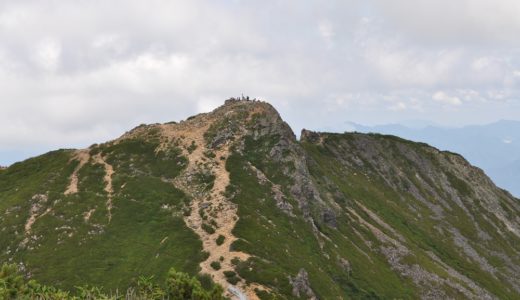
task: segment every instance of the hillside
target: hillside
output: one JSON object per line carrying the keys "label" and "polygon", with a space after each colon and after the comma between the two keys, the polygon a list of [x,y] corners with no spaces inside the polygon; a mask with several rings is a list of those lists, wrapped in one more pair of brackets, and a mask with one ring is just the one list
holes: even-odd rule
{"label": "hillside", "polygon": [[503,121],[482,125],[475,125],[460,127],[441,127],[437,125],[429,125],[424,127],[414,128],[395,124],[381,125],[371,127],[350,123],[351,130],[366,133],[370,132],[395,135],[410,140],[427,143],[440,149],[452,151],[463,155],[467,160],[483,169],[498,186],[507,190],[516,196],[520,195],[520,121]]}
{"label": "hillside", "polygon": [[520,202],[498,187],[479,169],[472,166],[461,156],[391,136],[352,133],[334,134],[303,131],[300,142],[271,105],[264,102],[231,99],[212,112],[191,117],[182,122],[139,126],[116,140],[79,150],[59,150],[15,164],[0,172],[0,260],[20,264],[27,276],[66,290],[85,283],[100,286],[106,290],[125,289],[142,275],[164,279],[170,267],[196,276],[207,282],[207,274],[227,290],[227,296],[246,295],[250,299],[271,299],[270,295],[285,299],[349,299],[368,298],[437,299],[444,298],[515,299],[520,295],[520,238]]}

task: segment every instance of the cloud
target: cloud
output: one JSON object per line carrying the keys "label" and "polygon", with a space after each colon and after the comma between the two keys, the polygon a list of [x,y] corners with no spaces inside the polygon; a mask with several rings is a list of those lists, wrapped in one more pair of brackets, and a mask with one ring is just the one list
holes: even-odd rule
{"label": "cloud", "polygon": [[513,0],[481,0],[477,1],[467,0],[418,0],[414,1],[402,0],[394,1],[379,1],[375,7],[379,12],[385,16],[386,23],[403,34],[423,43],[428,44],[448,43],[462,45],[472,44],[477,45],[496,45],[496,43],[505,43],[509,45],[520,45],[517,36],[520,29],[520,2]]}
{"label": "cloud", "polygon": [[[51,149],[59,147],[83,147],[115,137],[138,124],[176,120],[214,108],[228,97],[243,94],[265,99],[274,104],[297,132],[301,127],[314,128],[354,121],[359,123],[394,122],[421,117],[440,122],[483,122],[520,115],[520,60],[516,35],[520,18],[516,1],[446,1],[358,1],[229,1],[133,0],[91,1],[13,0],[0,2],[0,141],[0,151],[27,153],[26,149]],[[14,159],[0,156],[0,164],[10,163]]]}
{"label": "cloud", "polygon": [[437,91],[432,97],[434,100],[439,102],[445,104],[453,106],[459,106],[463,103],[462,102],[459,97],[454,96],[450,96],[446,94],[442,91]]}
{"label": "cloud", "polygon": [[38,64],[40,68],[46,71],[52,72],[56,70],[59,66],[60,62],[61,50],[61,46],[59,42],[55,40],[49,39],[44,39],[36,46],[35,59],[36,64]]}
{"label": "cloud", "polygon": [[326,20],[324,20],[319,23],[318,28],[321,35],[328,47],[332,47],[333,43],[333,40],[336,34],[334,30],[333,26],[330,21]]}
{"label": "cloud", "polygon": [[408,108],[405,102],[400,101],[400,102],[395,103],[395,104],[390,106],[390,110],[399,111],[406,110]]}

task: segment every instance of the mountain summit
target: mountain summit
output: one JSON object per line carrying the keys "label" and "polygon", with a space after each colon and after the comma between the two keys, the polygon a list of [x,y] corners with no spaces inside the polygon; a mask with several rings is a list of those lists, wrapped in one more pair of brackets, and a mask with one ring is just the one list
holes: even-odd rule
{"label": "mountain summit", "polygon": [[282,299],[413,298],[435,299],[446,298],[511,299],[520,297],[520,201],[497,187],[481,170],[472,166],[461,156],[391,136],[352,133],[344,134],[321,133],[303,130],[299,141],[274,108],[266,102],[230,99],[212,112],[193,116],[182,122],[139,126],[115,140],[80,150],[59,150],[15,164],[0,172],[0,259],[20,264],[28,277],[66,289],[87,283],[113,290],[126,288],[140,275],[164,278],[170,267],[222,284],[230,298],[270,299],[274,296]]}

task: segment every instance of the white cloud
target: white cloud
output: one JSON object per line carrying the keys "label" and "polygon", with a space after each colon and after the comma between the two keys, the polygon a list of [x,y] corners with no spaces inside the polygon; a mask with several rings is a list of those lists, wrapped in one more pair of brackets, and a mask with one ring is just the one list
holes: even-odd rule
{"label": "white cloud", "polygon": [[[230,96],[246,95],[261,97],[272,102],[295,129],[349,121],[364,123],[402,120],[421,116],[443,123],[452,119],[476,122],[485,119],[514,118],[520,114],[520,60],[516,35],[520,18],[517,1],[472,1],[466,0],[370,1],[275,1],[271,2],[233,1],[130,0],[98,1],[0,0],[0,121],[0,150],[49,149],[60,147],[83,146],[115,137],[138,123],[177,120],[214,107]],[[464,105],[464,110],[446,109]],[[0,165],[10,160],[0,157]]]}
{"label": "white cloud", "polygon": [[458,106],[462,104],[462,102],[459,97],[454,96],[450,96],[443,92],[444,91],[439,91],[434,94],[433,94],[432,98],[436,101],[440,102],[441,103],[453,106]]}
{"label": "white cloud", "polygon": [[336,34],[333,27],[332,23],[328,20],[324,20],[319,23],[318,28],[321,35],[326,43],[328,47],[332,47],[333,43],[333,40]]}
{"label": "white cloud", "polygon": [[407,103],[405,103],[401,101],[394,104],[395,105],[390,106],[390,110],[399,111],[406,110],[408,108],[406,104]]}
{"label": "white cloud", "polygon": [[380,31],[383,24],[364,17],[359,24],[356,33],[356,44],[362,51],[362,57],[366,62],[366,66],[374,70],[373,75],[381,79],[381,84],[395,88],[429,88],[448,83],[452,81],[456,71],[460,69],[466,53],[462,48],[433,49],[417,47],[408,43],[401,37]]}
{"label": "white cloud", "polygon": [[61,46],[58,41],[53,39],[47,38],[39,42],[36,47],[36,51],[34,55],[36,64],[40,67],[45,71],[54,72],[59,67],[61,54]]}
{"label": "white cloud", "polygon": [[375,7],[384,15],[388,25],[413,38],[426,44],[439,43],[468,44],[480,44],[484,43],[491,45],[498,43],[506,43],[512,45],[520,45],[517,37],[520,30],[520,2],[513,0],[438,0],[434,1],[428,0],[396,0],[394,1],[379,1]]}

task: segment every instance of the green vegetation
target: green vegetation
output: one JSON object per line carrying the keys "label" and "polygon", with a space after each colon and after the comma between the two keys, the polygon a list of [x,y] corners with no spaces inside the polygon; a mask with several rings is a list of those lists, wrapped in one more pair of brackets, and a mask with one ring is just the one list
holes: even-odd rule
{"label": "green vegetation", "polygon": [[215,232],[215,230],[213,226],[206,223],[202,223],[201,227],[202,227],[203,230],[210,234],[216,233]]}
{"label": "green vegetation", "polygon": [[224,243],[225,239],[226,238],[222,235],[219,235],[216,240],[216,244],[220,246],[221,245]]}
{"label": "green vegetation", "polygon": [[204,154],[206,157],[211,158],[215,158],[216,156],[215,152],[210,150],[206,151],[205,150]]}
{"label": "green vegetation", "polygon": [[221,269],[221,265],[219,261],[214,261],[210,263],[210,266],[215,270],[219,270]]}
{"label": "green vegetation", "polygon": [[148,139],[138,138],[125,140],[115,144],[110,144],[98,147],[103,156],[108,156],[107,162],[112,165],[121,173],[131,176],[147,175],[157,177],[162,177],[171,179],[176,177],[187,165],[187,159],[181,155],[182,151],[176,147],[170,147],[157,152],[159,142],[157,138],[153,136]]}
{"label": "green vegetation", "polygon": [[[231,175],[231,183],[227,192],[238,205],[240,218],[233,233],[240,238],[231,248],[255,255],[245,263],[236,261],[236,271],[247,281],[258,282],[271,288],[275,294],[290,295],[292,287],[286,280],[289,276],[295,277],[301,267],[308,272],[313,291],[321,298],[335,298],[341,295],[356,298],[416,298],[421,292],[409,276],[401,276],[379,249],[387,246],[352,213],[347,208],[351,210],[382,232],[395,239],[401,238],[394,233],[399,232],[411,254],[402,256],[398,263],[409,268],[417,264],[427,273],[457,282],[445,269],[430,257],[431,252],[458,272],[484,287],[493,294],[508,298],[511,294],[497,287],[502,284],[466,258],[460,248],[437,229],[437,220],[427,218],[417,218],[417,214],[428,216],[432,214],[431,208],[417,200],[416,196],[410,192],[413,188],[431,203],[439,203],[433,193],[445,195],[440,180],[425,172],[443,173],[443,167],[439,160],[444,154],[426,145],[378,135],[345,135],[328,135],[323,146],[304,143],[302,145],[309,156],[309,167],[323,197],[334,202],[346,211],[336,214],[337,228],[331,228],[315,220],[316,227],[332,242],[323,239],[324,245],[320,246],[308,223],[304,222],[299,218],[291,218],[277,208],[268,185],[262,185],[248,166],[249,162],[264,173],[270,181],[286,188],[293,182],[280,171],[284,168],[291,170],[291,164],[284,166],[270,157],[270,151],[279,142],[279,136],[245,137],[245,149],[240,153],[236,152],[228,158],[227,168]],[[474,223],[461,208],[455,205],[446,220],[470,239],[478,239]],[[448,175],[449,184],[463,196],[472,196],[471,188],[464,180]],[[450,297],[461,298],[460,292],[448,286],[442,286],[444,293]],[[390,226],[385,227],[378,223],[366,212],[364,206]],[[376,149],[379,160],[364,150],[361,146]],[[498,266],[505,264],[490,256],[489,261]],[[499,247],[508,250],[514,242],[510,241]],[[341,267],[340,261],[348,261],[348,267]],[[481,255],[485,255],[476,244],[472,244]],[[383,170],[382,165],[387,163],[392,167]],[[427,190],[423,187],[426,182],[433,190]],[[396,186],[390,186],[389,181],[395,182]],[[297,205],[293,205],[298,213]],[[503,239],[494,235],[499,240]]]}
{"label": "green vegetation", "polygon": [[[174,147],[156,152],[158,142],[152,133],[148,138],[124,140],[116,144],[104,144],[90,150],[92,155],[101,155],[116,171],[112,177],[113,193],[112,220],[108,220],[106,184],[104,167],[92,159],[79,170],[78,193],[65,196],[64,192],[71,181],[69,177],[79,162],[71,159],[73,152],[64,150],[52,152],[14,165],[0,174],[0,226],[5,229],[0,235],[0,261],[24,262],[35,280],[70,292],[77,286],[88,284],[112,290],[124,290],[140,276],[154,276],[159,280],[164,280],[170,267],[194,275],[198,273],[199,263],[205,259],[201,242],[196,234],[186,226],[182,218],[184,210],[191,199],[164,179],[176,177],[186,166],[186,159],[180,155],[180,150]],[[45,215],[38,217],[32,226],[30,236],[25,234],[24,228],[32,207],[39,208],[35,214],[40,215],[49,210]]]}
{"label": "green vegetation", "polygon": [[126,293],[121,293],[117,291],[108,293],[104,292],[100,288],[91,286],[85,286],[77,287],[75,292],[64,291],[50,286],[42,285],[34,280],[27,281],[18,271],[16,265],[8,265],[4,264],[0,270],[0,299],[51,299],[74,300],[103,299],[109,300],[130,299],[155,299],[159,300],[164,299],[175,299],[182,300],[186,299],[199,300],[223,300],[223,289],[218,285],[211,283],[209,288],[204,288],[200,281],[196,277],[191,277],[187,274],[170,269],[167,276],[164,284],[158,285],[154,280],[153,276],[149,277],[139,277],[135,286],[128,289]]}
{"label": "green vegetation", "polygon": [[[237,222],[232,232],[236,238],[229,249],[251,255],[247,261],[231,259],[233,270],[222,272],[229,283],[259,283],[271,292],[256,291],[261,299],[293,299],[294,279],[308,286],[319,299],[412,299],[435,295],[441,298],[518,298],[513,281],[518,275],[520,239],[514,232],[520,210],[517,201],[472,170],[460,156],[395,137],[373,134],[318,134],[297,143],[286,124],[264,106],[252,115],[238,102],[228,111],[217,111],[223,116],[210,126],[204,137],[207,145],[216,148],[228,142],[232,151],[217,159],[225,160],[230,179],[224,195],[237,206]],[[45,297],[60,299],[121,299],[116,291],[133,291],[135,299],[222,299],[222,290],[214,285],[210,274],[200,275],[200,263],[211,255],[203,251],[201,239],[184,222],[183,217],[190,216],[192,196],[203,202],[199,211],[203,229],[217,246],[225,244],[226,236],[217,234],[216,212],[222,208],[207,195],[215,183],[214,165],[206,158],[215,158],[215,151],[204,151],[197,172],[176,178],[189,165],[178,140],[164,137],[157,125],[142,125],[122,140],[90,147],[90,159],[76,172],[78,193],[64,194],[79,163],[72,150],[54,151],[0,170],[0,261],[14,262],[35,280],[26,281],[12,265],[2,267],[0,275],[0,299]],[[197,190],[191,197],[176,187],[183,186],[185,180],[196,184]],[[210,263],[212,269],[221,272],[225,261],[223,256]],[[196,150],[196,143],[191,143],[184,149],[190,153]]]}
{"label": "green vegetation", "polygon": [[223,272],[226,278],[227,282],[231,283],[231,284],[235,285],[241,280],[234,271],[225,271]]}
{"label": "green vegetation", "polygon": [[[407,295],[412,299],[411,285],[402,283],[400,278],[386,265],[383,257],[375,257],[372,262],[361,253],[353,244],[346,240],[338,233],[333,234],[335,241],[342,249],[341,254],[335,251],[330,243],[322,250],[312,231],[311,225],[299,218],[291,218],[278,209],[274,200],[271,196],[269,187],[260,185],[254,175],[250,173],[246,167],[247,161],[242,157],[236,154],[228,158],[228,163],[227,167],[231,175],[231,185],[229,189],[229,194],[235,194],[233,201],[239,205],[239,220],[233,232],[240,239],[232,245],[234,249],[255,255],[246,262],[238,263],[236,270],[240,276],[248,281],[257,282],[272,288],[276,294],[285,295],[292,295],[292,287],[288,281],[289,276],[296,276],[300,268],[304,268],[309,274],[313,290],[320,298],[327,299],[335,298],[340,295],[352,295],[356,297],[364,297],[380,295],[385,295],[391,298]],[[348,276],[337,263],[328,259],[325,254],[334,259],[338,256],[349,255],[353,258],[352,271],[355,277]],[[373,278],[377,269],[378,278],[385,279],[374,282]],[[264,201],[250,201],[250,199],[267,199]],[[378,263],[377,267],[369,268],[374,262]],[[351,229],[349,235],[355,236]],[[257,211],[262,211],[262,215],[258,215]]]}
{"label": "green vegetation", "polygon": [[[402,236],[413,253],[401,261],[408,264],[418,264],[426,270],[443,278],[450,277],[440,266],[431,260],[428,253],[433,253],[451,267],[501,298],[509,298],[513,295],[498,287],[501,283],[465,257],[459,246],[455,245],[454,240],[438,230],[439,224],[433,217],[416,217],[419,216],[432,216],[431,208],[417,200],[414,194],[390,187],[384,174],[375,161],[371,162],[356,146],[357,139],[364,139],[366,136],[354,134],[335,135],[329,134],[323,146],[303,143],[303,145],[314,161],[311,165],[311,171],[319,183],[329,182],[328,186],[323,184],[324,193],[339,193],[345,201],[337,203],[354,208],[359,215],[390,236],[397,238],[394,233],[389,231],[372,220],[359,205],[361,204],[377,214],[382,220]],[[376,136],[376,140],[362,146],[374,148],[384,143],[385,148],[379,152],[379,157],[385,164],[396,167],[405,176],[409,186],[413,185],[429,203],[439,203],[431,190],[423,189],[424,184],[416,179],[419,175],[435,188],[435,193],[444,194],[442,189],[438,188],[440,179],[422,173],[427,165],[430,173],[442,175],[443,170],[436,158],[427,155],[431,148],[425,145],[390,137]],[[489,227],[488,222],[481,218],[485,210],[475,210],[472,217],[457,205],[452,205],[449,213],[444,220],[450,223],[449,228],[455,228],[471,240],[479,240],[476,225]],[[469,184],[452,173],[446,172],[449,183],[461,196],[470,197],[474,195]],[[343,166],[353,162],[344,162],[352,156],[363,161],[362,167],[356,168],[346,176]],[[507,251],[518,238],[508,241],[493,233],[494,238],[501,241],[500,251]],[[480,244],[467,241],[481,255],[491,262],[497,259],[486,253]],[[365,231],[350,221],[348,225],[360,232]],[[445,288],[446,293],[456,296],[458,292]],[[364,236],[373,243],[378,243],[377,239]],[[410,161],[414,156],[425,161]],[[331,181],[338,190],[330,189]],[[340,224],[338,231],[347,230]],[[355,264],[355,259],[349,259],[351,265]],[[348,149],[349,152],[342,152],[338,149]],[[399,179],[396,171],[392,177]],[[477,224],[473,218],[479,218]],[[400,153],[407,153],[406,158]],[[386,171],[391,168],[386,165]],[[491,233],[495,230],[485,230]],[[384,274],[378,274],[379,279]],[[494,265],[501,265],[498,261]]]}
{"label": "green vegetation", "polygon": [[472,190],[470,186],[464,181],[458,178],[457,176],[450,172],[446,172],[446,175],[448,180],[453,187],[459,192],[461,196],[471,196],[472,192]]}
{"label": "green vegetation", "polygon": [[209,172],[200,172],[195,174],[195,178],[196,178],[198,184],[204,185],[204,189],[207,191],[211,190],[213,188],[215,179],[216,178],[215,175]]}
{"label": "green vegetation", "polygon": [[197,146],[195,142],[196,141],[192,141],[190,145],[187,149],[187,150],[190,154],[194,151],[196,150]]}

